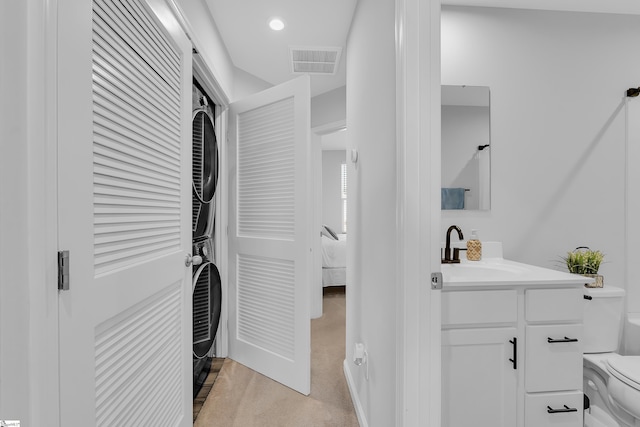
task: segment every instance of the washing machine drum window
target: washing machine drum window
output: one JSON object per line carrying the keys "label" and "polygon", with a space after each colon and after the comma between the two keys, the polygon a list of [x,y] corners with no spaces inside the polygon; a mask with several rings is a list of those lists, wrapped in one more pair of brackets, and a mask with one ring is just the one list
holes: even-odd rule
{"label": "washing machine drum window", "polygon": [[213,231],[212,216],[213,204],[211,203],[206,204],[202,203],[196,198],[194,197],[192,208],[192,235],[194,239],[203,236],[210,236]]}
{"label": "washing machine drum window", "polygon": [[219,272],[216,266],[210,262],[206,262],[199,267],[193,277],[193,292],[192,296],[193,312],[193,353],[195,358],[202,358],[206,356],[213,345],[220,317],[221,305],[221,282]]}
{"label": "washing machine drum window", "polygon": [[611,374],[630,387],[640,391],[640,356],[624,356],[615,358],[608,361],[608,369]]}
{"label": "washing machine drum window", "polygon": [[218,147],[213,124],[209,115],[204,111],[200,111],[195,114],[192,124],[192,148],[193,152],[192,175],[194,199],[196,198],[202,203],[209,203],[213,199],[217,185],[219,164],[218,153]]}

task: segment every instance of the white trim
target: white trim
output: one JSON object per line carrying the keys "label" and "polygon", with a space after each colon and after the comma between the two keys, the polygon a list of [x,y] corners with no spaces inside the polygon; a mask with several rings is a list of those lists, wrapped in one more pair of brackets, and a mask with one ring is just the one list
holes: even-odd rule
{"label": "white trim", "polygon": [[228,143],[228,109],[219,105],[220,111],[215,120],[216,135],[218,143],[219,153],[219,174],[216,194],[216,220],[215,229],[216,237],[215,241],[217,254],[216,265],[220,273],[222,294],[220,321],[216,338],[216,357],[227,357],[229,345],[228,330],[228,234],[228,181],[227,183],[228,173],[227,151]]}
{"label": "white trim", "polygon": [[343,363],[343,369],[345,377],[354,408],[360,427],[368,427],[367,419],[361,402],[359,399],[359,395],[356,390],[358,390],[351,375],[350,370],[348,367],[348,361],[345,359]]}
{"label": "white trim", "polygon": [[346,129],[346,119],[340,120],[328,123],[311,128],[311,132],[316,134],[320,136],[338,131]]}
{"label": "white trim", "polygon": [[195,32],[186,17],[184,12],[175,0],[165,0],[173,12],[182,29],[191,42],[197,53],[193,55],[193,67],[194,73],[203,80],[203,84],[211,91],[210,95],[214,98],[214,101],[221,104],[225,107],[229,106],[230,101],[229,97],[222,88],[217,78],[217,74],[210,62],[205,60],[201,55],[203,43],[195,36]]}
{"label": "white trim", "polygon": [[28,359],[29,403],[29,423],[33,425],[48,425],[55,427],[59,425],[59,383],[57,259],[58,244],[57,227],[57,29],[57,0],[48,0],[44,2],[29,2],[27,11],[30,31],[27,46],[28,115],[41,117],[40,121],[31,122],[27,130],[28,152],[27,211],[29,259],[39,261],[30,263],[28,278],[29,290],[29,342]]}
{"label": "white trim", "polygon": [[[322,157],[321,136],[325,135],[346,129],[346,117],[345,119],[336,121],[313,127],[311,130],[311,162],[313,187],[312,194],[315,194],[315,200],[312,211],[312,230],[320,230],[322,222]],[[313,257],[311,269],[311,276],[312,274],[310,293],[311,298],[310,303],[311,318],[313,319],[321,317],[323,313],[323,289],[321,273],[322,269],[321,252],[321,240],[312,238],[318,234],[312,234],[311,238]]]}
{"label": "white trim", "polygon": [[[33,136],[29,157],[30,161],[40,156],[42,164],[34,165],[34,169],[42,169],[42,181],[36,177],[31,168],[29,174],[34,180],[29,182],[30,210],[35,216],[28,221],[39,221],[44,230],[37,228],[30,235],[30,247],[34,248],[42,245],[41,254],[35,256],[44,259],[44,269],[31,285],[31,310],[44,311],[31,317],[33,322],[32,331],[30,371],[30,387],[32,395],[31,421],[33,425],[48,425],[55,427],[59,425],[60,404],[59,399],[59,349],[57,263],[58,240],[57,159],[58,146],[57,137],[57,106],[58,102],[57,87],[57,0],[47,0],[43,7],[43,16],[38,18],[39,24],[44,22],[44,31],[45,40],[40,48],[44,49],[44,54],[35,49],[34,55],[44,56],[43,70],[37,70],[35,78],[43,80],[43,91],[36,90],[28,95],[36,105],[44,99],[42,108],[43,114],[43,135],[37,134]],[[33,213],[40,204],[44,204],[43,212]],[[39,300],[40,306],[36,305],[34,300]]]}
{"label": "white trim", "polygon": [[440,161],[440,0],[396,0],[396,35],[397,175],[397,266],[398,298],[396,308],[397,315],[396,426],[415,426],[440,427],[440,389],[441,385],[440,336],[440,291],[432,291],[430,287],[430,272],[440,270],[439,243],[440,214],[439,209]]}
{"label": "white trim", "polygon": [[200,54],[195,53],[192,55],[193,61],[193,74],[205,88],[210,96],[212,96],[214,103],[225,111],[229,104],[229,99],[213,75],[211,71]]}

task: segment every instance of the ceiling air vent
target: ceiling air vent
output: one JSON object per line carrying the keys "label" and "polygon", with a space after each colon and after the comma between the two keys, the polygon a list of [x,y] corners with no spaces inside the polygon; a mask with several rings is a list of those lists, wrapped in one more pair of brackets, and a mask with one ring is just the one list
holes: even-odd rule
{"label": "ceiling air vent", "polygon": [[341,47],[290,47],[290,54],[292,70],[293,73],[308,74],[317,74],[334,75],[337,71],[342,49]]}

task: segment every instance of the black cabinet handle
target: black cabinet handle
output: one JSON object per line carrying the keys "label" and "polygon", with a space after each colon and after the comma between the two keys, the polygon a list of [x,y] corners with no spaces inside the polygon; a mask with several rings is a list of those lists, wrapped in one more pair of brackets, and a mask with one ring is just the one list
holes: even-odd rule
{"label": "black cabinet handle", "polygon": [[584,295],[584,299],[588,300],[592,300],[593,298],[592,296],[588,295]]}
{"label": "black cabinet handle", "polygon": [[513,358],[508,360],[513,363],[513,368],[514,370],[517,369],[517,338],[515,337],[514,336],[513,340],[509,340],[509,344],[510,342],[513,346]]}
{"label": "black cabinet handle", "polygon": [[564,408],[558,409],[554,409],[549,406],[547,406],[547,412],[551,414],[560,413],[577,412],[577,409],[575,408],[570,408],[566,405],[562,405],[564,406]]}
{"label": "black cabinet handle", "polygon": [[553,339],[549,337],[547,338],[548,343],[563,343],[574,342],[578,342],[578,339],[574,338],[569,338],[565,336],[564,339]]}

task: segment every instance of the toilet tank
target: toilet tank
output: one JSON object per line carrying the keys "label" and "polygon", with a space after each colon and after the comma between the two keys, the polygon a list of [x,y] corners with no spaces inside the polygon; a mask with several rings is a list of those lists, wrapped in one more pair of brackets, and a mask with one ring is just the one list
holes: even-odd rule
{"label": "toilet tank", "polygon": [[601,288],[585,288],[584,313],[584,353],[595,353],[614,352],[618,350],[623,316],[625,291],[620,288],[608,286]]}

